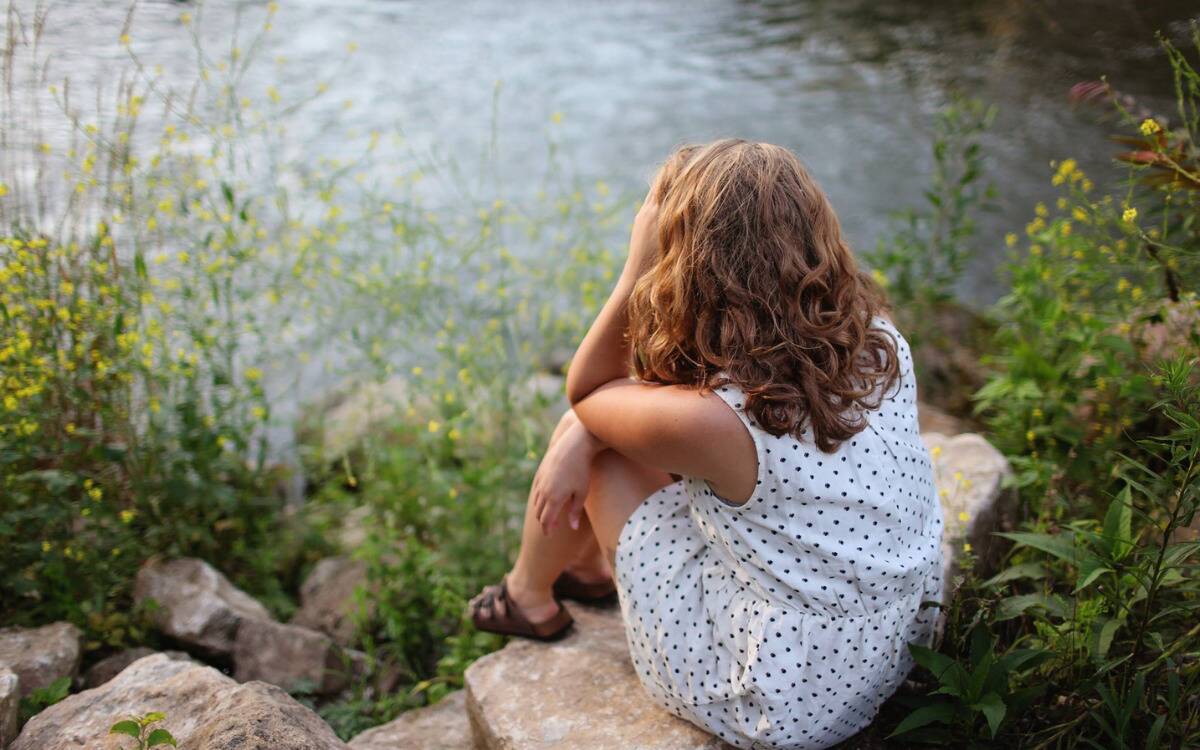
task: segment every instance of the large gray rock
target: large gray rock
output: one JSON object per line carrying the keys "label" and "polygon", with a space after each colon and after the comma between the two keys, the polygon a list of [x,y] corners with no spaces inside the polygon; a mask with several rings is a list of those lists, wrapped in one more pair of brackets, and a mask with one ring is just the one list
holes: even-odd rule
{"label": "large gray rock", "polygon": [[435,705],[406,712],[393,721],[367,730],[350,740],[349,745],[354,750],[472,750],[475,746],[472,739],[470,723],[466,711],[465,691],[459,690],[445,697]]}
{"label": "large gray rock", "polygon": [[232,652],[239,624],[245,619],[271,619],[268,611],[262,604],[235,586],[222,574],[204,561],[193,558],[181,558],[167,561],[149,560],[137,574],[133,596],[138,604],[153,599],[160,607],[152,614],[158,628],[168,636],[216,655],[227,655]]}
{"label": "large gray rock", "polygon": [[348,750],[320,718],[275,686],[257,682],[241,685],[214,669],[192,662],[178,661],[161,654],[142,658],[100,687],[72,695],[34,717],[26,725],[10,750],[115,750],[129,743],[107,733],[117,720],[154,711],[164,712],[166,718],[157,725],[170,731],[185,750]]}
{"label": "large gray rock", "polygon": [[487,750],[577,750],[716,750],[727,748],[718,739],[655,706],[645,693],[630,662],[623,623],[617,609],[601,610],[571,605],[576,622],[572,633],[559,642],[548,644],[516,639],[502,650],[479,659],[465,673],[467,709],[478,746]]}
{"label": "large gray rock", "polygon": [[367,581],[367,568],[364,562],[346,557],[332,557],[319,561],[302,585],[300,591],[301,606],[291,620],[292,624],[323,632],[345,647],[351,644],[356,632],[354,616],[357,607],[355,591]]}
{"label": "large gray rock", "polygon": [[20,689],[19,678],[15,672],[5,667],[0,667],[0,750],[7,748],[17,735],[19,716]]}
{"label": "large gray rock", "polygon": [[37,628],[7,628],[0,630],[0,667],[10,668],[20,679],[21,698],[36,690],[46,687],[62,677],[74,678],[79,668],[81,655],[81,632],[73,625],[64,621]]}
{"label": "large gray rock", "polygon": [[325,634],[299,626],[280,623],[270,620],[243,620],[238,630],[234,652],[235,678],[240,681],[261,680],[294,692],[311,692],[324,695],[336,693],[347,685],[354,670],[352,659]]}
{"label": "large gray rock", "polygon": [[966,433],[948,437],[943,434],[930,432],[921,436],[932,455],[935,480],[944,514],[944,528],[942,545],[944,560],[945,601],[949,601],[954,592],[954,577],[960,567],[960,561],[968,544],[981,572],[986,572],[996,565],[1002,552],[1001,539],[992,533],[1009,526],[1015,493],[1003,484],[1013,472],[1006,458],[982,436],[974,433]]}

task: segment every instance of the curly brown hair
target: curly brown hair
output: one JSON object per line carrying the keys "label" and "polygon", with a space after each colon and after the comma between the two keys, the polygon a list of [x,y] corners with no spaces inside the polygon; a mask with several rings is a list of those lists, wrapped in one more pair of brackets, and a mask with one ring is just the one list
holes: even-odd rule
{"label": "curly brown hair", "polygon": [[711,389],[733,382],[747,394],[745,409],[762,428],[775,435],[802,435],[810,426],[814,444],[827,453],[868,426],[865,411],[877,409],[899,377],[896,340],[873,322],[884,307],[883,295],[871,278],[860,270],[841,233],[839,222],[826,196],[791,151],[774,145],[727,138],[705,145],[682,146],[667,159],[654,180],[649,198],[658,204],[659,258],[635,285],[627,306],[633,367],[641,380]]}

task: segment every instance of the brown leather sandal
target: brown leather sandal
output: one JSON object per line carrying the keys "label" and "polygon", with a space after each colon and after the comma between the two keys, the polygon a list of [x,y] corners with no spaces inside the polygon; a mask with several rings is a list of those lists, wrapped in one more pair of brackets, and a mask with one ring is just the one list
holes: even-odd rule
{"label": "brown leather sandal", "polygon": [[[531,623],[510,596],[507,590],[506,579],[502,579],[501,583],[486,587],[471,603],[471,619],[476,628],[483,631],[503,635],[523,637],[543,641],[552,641],[563,637],[569,630],[574,620],[564,606],[558,601],[558,612],[547,621],[536,623]],[[504,615],[498,615],[496,605],[499,600],[504,603]]]}
{"label": "brown leather sandal", "polygon": [[553,591],[556,597],[593,605],[598,605],[611,603],[617,599],[617,593],[615,583],[612,578],[599,582],[588,583],[581,580],[570,572],[564,570],[553,584]]}

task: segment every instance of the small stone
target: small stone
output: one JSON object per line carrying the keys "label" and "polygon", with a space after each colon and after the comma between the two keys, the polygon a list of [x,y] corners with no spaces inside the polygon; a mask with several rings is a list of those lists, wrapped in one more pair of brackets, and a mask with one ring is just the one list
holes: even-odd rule
{"label": "small stone", "polygon": [[918,402],[918,414],[919,428],[922,433],[929,432],[941,433],[947,435],[955,435],[966,431],[966,425],[964,421],[933,405],[923,402]]}
{"label": "small stone", "polygon": [[7,628],[0,630],[0,667],[10,668],[19,678],[22,698],[34,691],[48,686],[62,677],[74,678],[79,668],[81,656],[81,632],[73,625],[64,621],[37,628]]}
{"label": "small stone", "polygon": [[174,660],[162,653],[139,659],[103,686],[71,695],[29,720],[10,750],[115,750],[128,745],[128,737],[109,735],[109,728],[121,719],[156,711],[166,714],[164,720],[153,726],[170,731],[181,747],[190,750],[348,750],[323,721],[278,688],[258,681],[241,685],[214,669],[194,662]]}
{"label": "small stone", "polygon": [[[84,677],[84,685],[88,688],[98,687],[112,679],[130,665],[140,659],[159,652],[146,647],[138,647],[123,650],[98,661],[86,670]],[[179,651],[164,651],[165,655],[172,659],[179,660],[190,660],[189,654]]]}
{"label": "small stone", "polygon": [[666,712],[651,701],[639,681],[630,661],[623,622],[619,612],[572,605],[570,610],[575,619],[573,632],[559,642],[548,644],[516,639],[503,649],[478,660],[465,671],[467,709],[478,746],[484,750],[626,750],[725,750],[728,746],[693,725]]}
{"label": "small stone", "polygon": [[357,606],[355,591],[366,582],[367,568],[364,562],[346,557],[333,557],[319,561],[302,585],[300,591],[301,606],[291,620],[292,624],[319,631],[331,637],[340,645],[347,646],[351,644],[356,632],[354,617]]}
{"label": "small stone", "polygon": [[349,745],[354,750],[399,750],[404,747],[425,750],[470,750],[474,749],[469,721],[466,711],[465,691],[459,690],[445,697],[435,705],[406,712],[391,722],[369,729],[350,740]]}
{"label": "small stone", "polygon": [[310,692],[323,695],[334,694],[347,685],[355,669],[352,656],[344,653],[332,639],[322,633],[295,625],[290,625],[268,620],[244,620],[238,630],[233,658],[236,666],[235,676],[238,681],[262,680],[293,692]]}
{"label": "small stone", "polygon": [[951,437],[938,433],[923,433],[921,437],[933,455],[934,477],[944,515],[944,528],[942,545],[944,560],[945,602],[953,595],[953,577],[959,569],[959,562],[968,543],[977,562],[977,570],[983,574],[996,565],[1003,549],[1002,540],[992,533],[1007,527],[1015,493],[1002,485],[1013,472],[1006,458],[982,436],[974,433],[965,433]]}
{"label": "small stone", "polygon": [[12,741],[16,738],[18,729],[20,693],[19,677],[10,668],[0,667],[0,750],[7,748]]}
{"label": "small stone", "polygon": [[143,565],[136,578],[134,596],[137,604],[153,599],[160,607],[152,614],[158,628],[165,634],[182,642],[207,651],[214,655],[227,655],[232,653],[239,624],[246,619],[270,619],[270,614],[262,604],[235,586],[222,574],[206,562],[193,558],[180,558],[168,561],[152,560]]}

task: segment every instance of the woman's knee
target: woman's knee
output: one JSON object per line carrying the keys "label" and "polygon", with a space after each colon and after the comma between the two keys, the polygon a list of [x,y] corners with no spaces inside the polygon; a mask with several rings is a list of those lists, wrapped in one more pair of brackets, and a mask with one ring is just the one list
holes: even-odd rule
{"label": "woman's knee", "polygon": [[597,539],[611,562],[620,533],[629,517],[646,498],[673,480],[666,472],[636,462],[612,450],[604,450],[593,459],[591,481],[586,503],[587,512]]}

